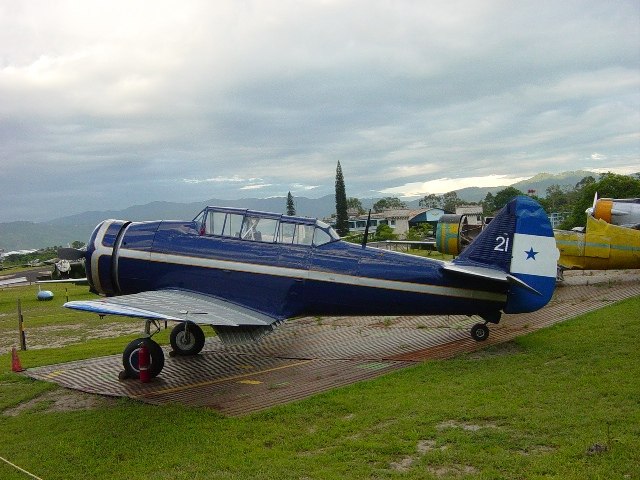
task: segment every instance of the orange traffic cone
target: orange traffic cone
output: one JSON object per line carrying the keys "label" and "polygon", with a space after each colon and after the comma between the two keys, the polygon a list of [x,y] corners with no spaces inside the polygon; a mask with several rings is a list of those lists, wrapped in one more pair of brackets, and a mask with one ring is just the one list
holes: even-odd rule
{"label": "orange traffic cone", "polygon": [[12,367],[11,367],[13,372],[21,372],[24,370],[21,365],[21,363],[16,350],[16,346],[12,347]]}

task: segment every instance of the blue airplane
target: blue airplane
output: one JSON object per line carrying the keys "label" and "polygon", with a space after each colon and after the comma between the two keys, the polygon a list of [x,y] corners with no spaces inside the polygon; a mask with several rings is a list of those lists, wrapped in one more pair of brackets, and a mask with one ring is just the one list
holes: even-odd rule
{"label": "blue airplane", "polygon": [[513,199],[456,259],[447,262],[343,242],[331,227],[315,219],[224,207],[206,207],[191,221],[132,222],[119,220],[105,220],[94,229],[86,251],[77,252],[85,258],[88,281],[92,291],[106,296],[100,300],[67,302],[64,307],[107,315],[123,315],[145,319],[145,336],[131,342],[123,352],[123,365],[127,376],[138,378],[138,351],[143,341],[151,354],[150,376],[158,376],[164,365],[164,352],[151,337],[160,330],[160,321],[179,321],[170,334],[172,355],[196,355],[203,348],[205,337],[200,325],[211,325],[222,342],[233,343],[258,340],[286,319],[306,315],[429,315],[452,314],[477,315],[484,321],[473,326],[470,333],[475,340],[484,341],[489,334],[488,323],[499,323],[502,313],[534,312],[548,303],[554,291],[558,254],[552,228],[542,207],[529,197],[520,196]]}

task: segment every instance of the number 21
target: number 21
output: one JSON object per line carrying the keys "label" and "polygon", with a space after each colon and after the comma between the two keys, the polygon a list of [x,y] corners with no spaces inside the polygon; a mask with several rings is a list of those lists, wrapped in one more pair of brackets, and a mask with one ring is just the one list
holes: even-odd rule
{"label": "number 21", "polygon": [[497,243],[493,250],[495,251],[504,252],[508,252],[509,242],[509,237],[499,236],[495,238]]}

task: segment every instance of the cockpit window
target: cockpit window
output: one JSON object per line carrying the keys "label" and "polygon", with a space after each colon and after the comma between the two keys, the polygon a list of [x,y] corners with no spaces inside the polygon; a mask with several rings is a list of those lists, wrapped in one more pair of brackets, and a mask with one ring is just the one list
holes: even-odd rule
{"label": "cockpit window", "polygon": [[223,212],[209,211],[207,218],[206,234],[211,235],[222,235],[226,216],[227,215]]}
{"label": "cockpit window", "polygon": [[223,234],[226,236],[239,237],[244,217],[243,215],[228,213],[225,222],[224,230]]}
{"label": "cockpit window", "polygon": [[297,230],[296,235],[294,239],[294,244],[303,245],[311,245],[313,240],[313,236],[314,226],[312,225],[301,225],[303,224],[297,226]]}
{"label": "cockpit window", "polygon": [[269,242],[274,242],[278,220],[271,218],[265,218],[254,216],[246,216],[242,227],[241,238],[247,240]]}
{"label": "cockpit window", "polygon": [[297,225],[293,223],[281,222],[279,228],[277,242],[285,244],[292,244],[294,240]]}
{"label": "cockpit window", "polygon": [[332,239],[330,235],[324,230],[320,228],[316,228],[314,233],[313,242],[314,245],[317,246],[323,245],[332,241]]}
{"label": "cockpit window", "polygon": [[317,226],[321,228],[331,237],[331,241],[338,240],[340,239],[340,237],[337,233],[332,227],[325,223],[319,220],[317,221],[316,222]]}
{"label": "cockpit window", "polygon": [[270,217],[254,214],[250,211],[246,214],[206,209],[194,219],[200,234],[232,237],[252,241],[310,246],[314,245],[319,246],[339,239],[337,233],[328,225],[322,222],[308,223],[303,219],[299,222],[295,219],[283,217]]}

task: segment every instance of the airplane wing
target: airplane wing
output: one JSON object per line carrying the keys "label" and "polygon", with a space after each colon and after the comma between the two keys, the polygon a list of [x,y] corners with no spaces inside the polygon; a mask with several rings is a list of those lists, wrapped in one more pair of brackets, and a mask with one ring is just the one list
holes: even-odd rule
{"label": "airplane wing", "polygon": [[445,263],[443,266],[444,270],[446,271],[473,277],[503,282],[518,285],[541,296],[541,293],[520,279],[514,276],[499,270],[483,267],[458,265],[451,263]]}
{"label": "airplane wing", "polygon": [[180,321],[191,321],[195,323],[223,327],[264,326],[268,326],[281,320],[218,298],[183,290],[157,290],[87,301],[73,301],[65,303],[63,307],[96,313],[102,315],[118,315],[148,319]]}

